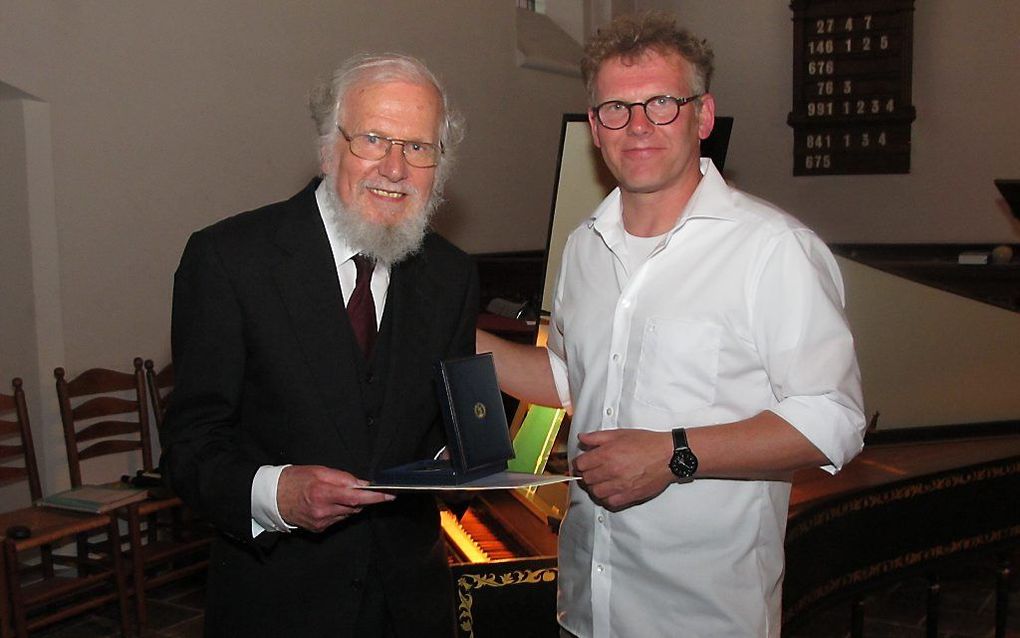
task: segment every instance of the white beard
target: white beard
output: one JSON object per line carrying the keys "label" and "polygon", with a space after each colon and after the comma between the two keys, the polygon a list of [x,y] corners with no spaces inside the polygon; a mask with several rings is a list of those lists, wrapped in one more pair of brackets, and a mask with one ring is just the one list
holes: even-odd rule
{"label": "white beard", "polygon": [[420,209],[395,225],[386,225],[369,221],[358,210],[349,208],[344,204],[336,193],[334,180],[331,175],[325,175],[326,196],[334,212],[333,221],[338,231],[347,243],[378,263],[395,264],[416,253],[420,250],[430,221],[442,199],[441,194],[434,188],[428,199]]}

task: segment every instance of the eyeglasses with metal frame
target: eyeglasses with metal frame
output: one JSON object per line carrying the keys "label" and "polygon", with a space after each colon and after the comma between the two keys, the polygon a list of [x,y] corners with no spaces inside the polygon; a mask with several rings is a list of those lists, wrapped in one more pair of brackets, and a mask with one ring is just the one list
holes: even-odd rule
{"label": "eyeglasses with metal frame", "polygon": [[425,142],[386,137],[372,133],[366,133],[350,135],[341,127],[337,125],[339,131],[348,143],[352,153],[359,158],[372,161],[383,159],[389,152],[394,144],[399,145],[405,159],[410,166],[421,168],[430,168],[436,166],[444,151],[441,145]]}
{"label": "eyeglasses with metal frame", "polygon": [[606,101],[592,108],[591,111],[603,127],[610,130],[618,130],[626,127],[631,119],[633,106],[641,106],[648,120],[657,126],[664,126],[670,124],[677,119],[682,106],[703,96],[705,93],[685,97],[676,97],[668,95],[654,96],[643,102],[625,102],[617,100]]}

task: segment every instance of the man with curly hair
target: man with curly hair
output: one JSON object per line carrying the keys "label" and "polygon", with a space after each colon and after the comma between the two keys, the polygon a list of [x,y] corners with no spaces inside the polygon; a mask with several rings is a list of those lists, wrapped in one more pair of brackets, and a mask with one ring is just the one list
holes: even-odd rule
{"label": "man with curly hair", "polygon": [[714,127],[715,100],[709,92],[713,55],[706,42],[679,28],[667,13],[618,18],[589,42],[581,67],[588,91],[590,134],[619,185],[567,240],[555,291],[547,350],[512,344],[479,332],[478,351],[494,351],[503,389],[534,402],[573,409],[568,455],[581,483],[571,485],[569,507],[560,528],[558,614],[564,635],[605,638],[661,636],[739,637],[780,635],[784,537],[792,472],[815,465],[835,472],[862,449],[865,426],[858,368],[844,309],[843,283],[832,254],[817,236],[784,211],[730,187],[698,147]]}

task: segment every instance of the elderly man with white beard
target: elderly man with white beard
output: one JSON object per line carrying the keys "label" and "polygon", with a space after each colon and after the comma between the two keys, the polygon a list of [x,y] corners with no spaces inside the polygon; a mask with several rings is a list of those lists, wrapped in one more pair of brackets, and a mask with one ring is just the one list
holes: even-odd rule
{"label": "elderly man with white beard", "polygon": [[469,257],[427,229],[463,129],[437,79],[419,60],[399,55],[357,56],[312,93],[311,110],[317,127],[322,176],[291,199],[226,219],[191,235],[175,277],[172,334],[176,384],[162,434],[162,468],[172,489],[217,528],[207,587],[206,636],[452,636],[454,628],[452,591],[434,498],[412,495],[394,496],[360,488],[379,470],[431,455],[445,443],[432,382],[432,367],[438,360],[473,354],[478,281]]}

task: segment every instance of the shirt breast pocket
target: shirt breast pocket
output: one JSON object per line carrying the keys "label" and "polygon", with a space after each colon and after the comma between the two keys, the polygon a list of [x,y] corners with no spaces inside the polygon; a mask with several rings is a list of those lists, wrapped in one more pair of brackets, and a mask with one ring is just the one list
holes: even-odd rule
{"label": "shirt breast pocket", "polygon": [[646,322],[642,336],[640,357],[635,386],[635,398],[643,404],[676,413],[692,411],[710,404],[714,401],[718,373],[721,326],[707,321],[658,317],[651,317]]}

